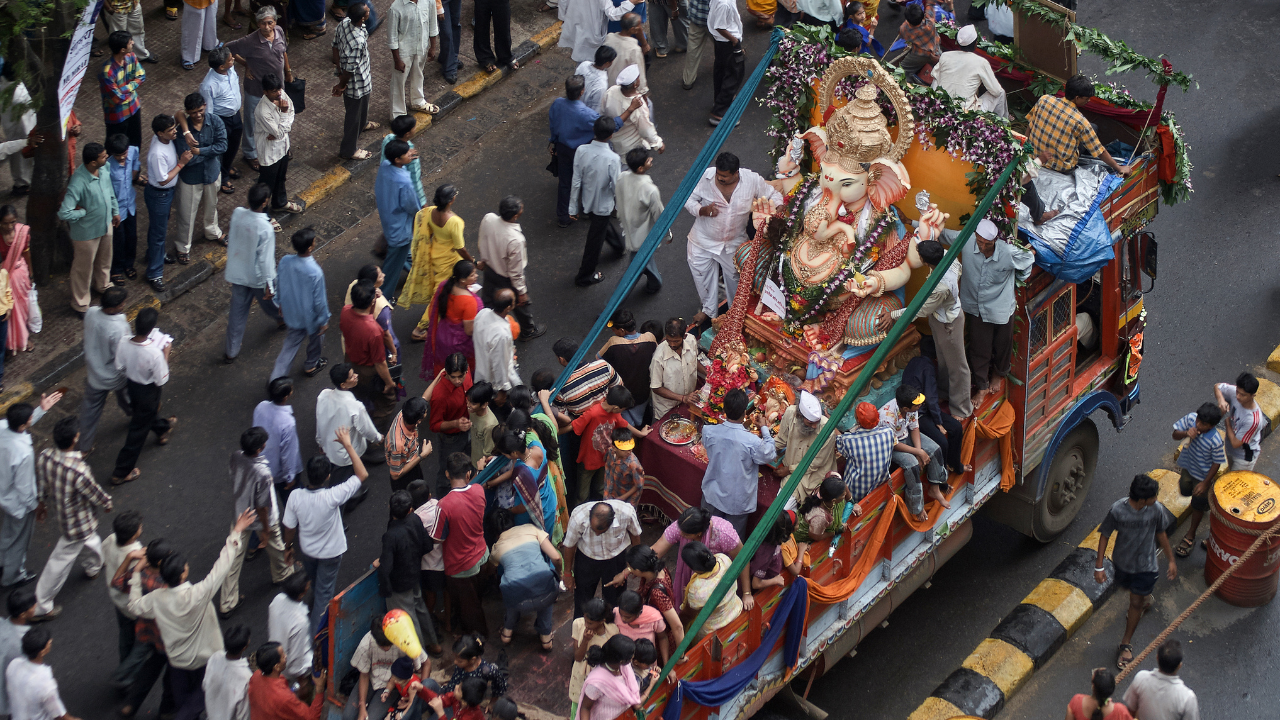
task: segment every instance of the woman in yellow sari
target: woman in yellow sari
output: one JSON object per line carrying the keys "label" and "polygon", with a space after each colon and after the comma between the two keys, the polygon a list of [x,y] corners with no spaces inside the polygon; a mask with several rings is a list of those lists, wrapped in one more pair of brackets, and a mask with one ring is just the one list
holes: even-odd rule
{"label": "woman in yellow sari", "polygon": [[[458,195],[458,188],[447,183],[435,189],[434,204],[419,211],[415,218],[412,251],[413,264],[397,303],[403,309],[415,304],[430,304],[434,292],[443,281],[451,276],[454,265],[460,260],[475,261],[465,247],[463,234],[465,222],[450,209]],[[425,341],[429,322],[430,308],[427,309],[410,336],[415,343]]]}

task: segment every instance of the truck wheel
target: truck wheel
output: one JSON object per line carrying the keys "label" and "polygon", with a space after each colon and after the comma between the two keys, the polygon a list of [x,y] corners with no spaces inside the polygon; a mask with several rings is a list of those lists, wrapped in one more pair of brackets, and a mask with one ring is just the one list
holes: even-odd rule
{"label": "truck wheel", "polygon": [[1068,433],[1059,446],[1050,464],[1044,494],[1034,506],[1032,520],[1034,537],[1041,542],[1050,542],[1063,532],[1076,516],[1083,504],[1091,485],[1097,460],[1099,440],[1096,425],[1086,417]]}

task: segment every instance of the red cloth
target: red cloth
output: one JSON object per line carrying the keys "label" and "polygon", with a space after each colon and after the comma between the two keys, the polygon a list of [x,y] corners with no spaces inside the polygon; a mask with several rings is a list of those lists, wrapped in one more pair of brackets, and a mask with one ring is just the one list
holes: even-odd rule
{"label": "red cloth", "polygon": [[580,416],[572,421],[572,428],[575,433],[580,436],[579,451],[577,459],[589,471],[598,469],[604,466],[604,457],[594,446],[592,438],[597,426],[604,424],[624,427],[627,423],[620,413],[610,413],[604,410],[603,402],[597,402],[591,406]]}
{"label": "red cloth", "polygon": [[456,420],[467,416],[466,399],[466,393],[473,385],[471,373],[468,369],[461,386],[456,386],[446,377],[440,379],[430,399],[429,426],[434,433],[457,434],[463,432],[459,430],[441,430],[441,424],[446,421]]}
{"label": "red cloth", "polygon": [[[1084,694],[1078,694],[1073,696],[1069,704],[1068,708],[1074,720],[1089,720],[1089,716],[1085,715],[1083,709],[1083,700],[1088,696]],[[1132,716],[1124,704],[1113,700],[1113,709],[1110,715],[1106,716],[1106,720],[1133,720]]]}
{"label": "red cloth", "polygon": [[438,502],[439,515],[431,534],[434,539],[443,543],[443,554],[444,570],[447,575],[457,575],[470,569],[480,562],[487,549],[484,537],[484,516],[486,498],[483,485],[476,483],[462,490],[454,489],[444,495]]}
{"label": "red cloth", "polygon": [[319,720],[324,703],[324,692],[316,692],[314,700],[309,706],[301,701],[289,688],[283,677],[265,677],[259,669],[251,677],[248,688],[248,696],[250,707],[250,715],[253,720]]}
{"label": "red cloth", "polygon": [[[387,361],[382,328],[372,314],[362,313],[350,305],[345,305],[341,312],[339,325],[345,348],[346,361],[356,365],[371,366]],[[444,384],[452,384],[442,381],[437,387]]]}
{"label": "red cloth", "polygon": [[484,712],[480,707],[472,706],[468,706],[459,701],[456,695],[450,691],[439,695],[445,709],[453,708],[453,720],[486,720]]}

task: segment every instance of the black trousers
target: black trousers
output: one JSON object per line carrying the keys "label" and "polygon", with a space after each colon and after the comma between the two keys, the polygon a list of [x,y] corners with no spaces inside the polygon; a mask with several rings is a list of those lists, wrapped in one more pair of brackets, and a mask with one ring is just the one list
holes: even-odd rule
{"label": "black trousers", "polygon": [[[926,412],[921,412],[919,418],[920,432],[934,441],[940,448],[948,469],[953,472],[960,472],[963,467],[961,456],[963,428],[961,423],[948,413],[942,413],[942,428],[938,426]],[[947,434],[943,435],[944,428]]]}
{"label": "black trousers", "polygon": [[111,274],[122,274],[126,269],[134,267],[136,261],[137,243],[137,216],[136,212],[121,220],[119,225],[113,228]]}
{"label": "black trousers", "polygon": [[[474,29],[473,48],[477,64],[483,68],[492,63],[502,67],[512,62],[511,19],[510,0],[475,0],[474,11],[475,24]],[[490,45],[490,25],[492,21],[493,45]]]}
{"label": "black trousers", "polygon": [[203,680],[205,673],[205,666],[191,671],[169,666],[168,675],[172,687],[173,695],[177,708],[177,714],[174,720],[197,720],[204,710],[205,696],[203,685]]}
{"label": "black trousers", "polygon": [[479,576],[461,577],[446,576],[446,591],[450,598],[453,608],[459,612],[462,633],[475,634],[487,637],[487,620],[478,593]]}
{"label": "black trousers", "polygon": [[154,384],[142,384],[129,380],[126,386],[130,402],[132,413],[124,447],[119,451],[113,476],[119,478],[125,478],[135,467],[143,445],[149,434],[154,432],[158,437],[169,431],[170,425],[167,419],[158,417],[161,399],[161,387]]}
{"label": "black trousers", "polygon": [[129,144],[135,147],[141,147],[142,132],[141,115],[141,109],[123,121],[119,123],[104,122],[105,126],[105,132],[104,137],[109,137],[114,134],[123,134],[127,136],[129,140]]}
{"label": "black trousers", "polygon": [[576,153],[576,148],[572,148],[562,143],[556,142],[555,147],[558,166],[557,217],[560,223],[565,224],[570,223],[570,217],[568,211],[572,181],[574,160]]}
{"label": "black trousers", "polygon": [[575,585],[574,594],[574,618],[583,617],[583,608],[586,602],[595,596],[597,587],[601,586],[601,596],[610,607],[615,606],[623,588],[617,587],[603,587],[619,573],[626,568],[625,554],[621,553],[616,557],[605,560],[595,560],[578,551],[575,558],[573,573]]}
{"label": "black trousers", "polygon": [[240,147],[244,128],[241,113],[237,112],[230,116],[219,116],[225,127],[227,136],[228,148],[220,157],[221,169],[221,180],[224,184],[230,182],[229,171]]}
{"label": "black trousers", "polygon": [[579,283],[587,282],[596,271],[603,245],[606,241],[621,254],[625,251],[625,245],[612,215],[600,215],[588,213],[583,214],[591,219],[580,267],[575,280]]}
{"label": "black trousers", "polygon": [[966,323],[970,332],[968,354],[972,382],[979,391],[988,387],[991,374],[1001,376],[1009,374],[1011,362],[1012,323],[998,324],[985,322],[976,316],[966,313]]}
{"label": "black trousers", "polygon": [[357,99],[350,98],[344,94],[343,99],[345,111],[343,126],[343,135],[339,152],[340,156],[345,159],[351,159],[359,148],[359,137],[368,120],[369,94]]}
{"label": "black trousers", "polygon": [[[271,190],[271,207],[275,210],[281,209],[290,201],[286,188],[286,180],[288,165],[292,157],[287,154],[278,161],[270,165],[260,165],[260,174],[259,181],[266,184]],[[227,177],[224,171],[224,183]]]}
{"label": "black trousers", "polygon": [[1029,181],[1022,186],[1024,191],[1022,198],[1022,202],[1027,205],[1033,222],[1039,224],[1046,208],[1041,198],[1040,198],[1033,182]]}
{"label": "black trousers", "polygon": [[741,47],[735,47],[729,42],[714,41],[713,88],[713,105],[711,113],[714,117],[722,117],[729,108],[742,84],[745,74],[745,54]]}
{"label": "black trousers", "polygon": [[[482,298],[488,307],[494,307],[494,293],[499,289],[509,289],[516,291],[509,278],[498,274],[490,268],[486,266],[484,270],[484,285],[481,292]],[[533,302],[522,304],[517,304],[512,311],[521,328],[521,334],[525,335],[533,331],[536,325],[529,308]]]}
{"label": "black trousers", "polygon": [[147,658],[138,669],[126,696],[125,705],[138,709],[146,699],[158,679],[161,683],[161,697],[159,712],[168,715],[175,712],[177,708],[172,686],[168,671],[169,667],[165,653],[148,644],[151,651]]}

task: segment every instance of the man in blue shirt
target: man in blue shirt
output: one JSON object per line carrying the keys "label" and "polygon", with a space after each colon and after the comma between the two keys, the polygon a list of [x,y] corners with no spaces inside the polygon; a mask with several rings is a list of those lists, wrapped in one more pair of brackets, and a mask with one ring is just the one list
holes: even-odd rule
{"label": "man in blue shirt", "polygon": [[[559,181],[557,199],[557,216],[560,228],[567,228],[573,221],[569,212],[569,203],[575,155],[578,148],[594,140],[594,123],[601,115],[581,101],[585,86],[585,78],[580,75],[574,75],[565,80],[566,97],[555,99],[549,110],[550,130],[549,151],[552,155],[557,177]],[[637,95],[623,114],[615,119],[615,132],[627,121],[633,111],[643,104],[643,96]]]}
{"label": "man in blue shirt", "polygon": [[293,361],[304,340],[308,343],[304,372],[307,377],[312,377],[329,363],[327,358],[321,356],[323,345],[323,335],[327,329],[330,315],[327,303],[324,273],[312,256],[314,250],[316,233],[313,227],[309,226],[294,233],[290,241],[297,255],[286,256],[280,260],[277,276],[278,303],[288,329],[283,348],[277,358],[272,371],[271,379],[288,376]]}
{"label": "man in blue shirt", "polygon": [[771,437],[767,423],[760,423],[761,436],[757,436],[743,427],[748,404],[747,394],[739,388],[727,392],[723,402],[726,420],[723,424],[703,426],[702,441],[708,457],[708,465],[703,478],[701,506],[713,514],[730,522],[741,537],[746,537],[746,519],[756,510],[758,483],[758,466],[772,462],[776,457],[776,447]]}
{"label": "man in blue shirt", "polygon": [[139,177],[141,167],[138,148],[130,145],[127,136],[122,133],[108,136],[105,145],[109,156],[107,164],[119,211],[120,221],[113,229],[111,274],[110,279],[113,284],[120,285],[137,275],[134,265],[136,260],[137,230],[136,193],[133,184]]}
{"label": "man in blue shirt", "polygon": [[275,259],[275,231],[266,212],[271,196],[271,188],[264,183],[257,183],[248,192],[248,207],[238,207],[233,212],[227,235],[228,241],[224,276],[232,290],[224,358],[226,364],[234,362],[240,350],[247,320],[253,301],[257,300],[263,312],[282,329],[286,324],[274,302],[276,274]]}
{"label": "man in blue shirt", "polygon": [[220,156],[221,190],[229,194],[235,190],[230,180],[240,175],[231,168],[243,136],[243,123],[240,115],[242,100],[239,77],[234,67],[234,59],[230,50],[223,44],[208,53],[209,69],[198,90],[207,101],[209,113],[218,116],[224,126],[227,138],[227,150]]}
{"label": "man in blue shirt", "polygon": [[383,287],[390,301],[394,304],[401,276],[408,264],[415,218],[422,206],[406,167],[417,158],[417,151],[406,141],[397,138],[386,143],[383,153],[384,157],[379,168],[375,186],[375,195],[381,223],[387,246],[387,252],[382,268],[385,277]]}
{"label": "man in blue shirt", "polygon": [[176,116],[179,134],[175,141],[177,153],[181,154],[190,148],[193,156],[179,174],[176,197],[177,213],[177,231],[174,239],[175,259],[178,264],[186,265],[190,263],[189,255],[197,222],[203,226],[205,238],[221,243],[223,234],[218,224],[217,210],[218,184],[221,173],[221,155],[228,150],[227,132],[220,117],[210,112],[203,96],[197,92],[188,95],[184,100],[185,112]]}

